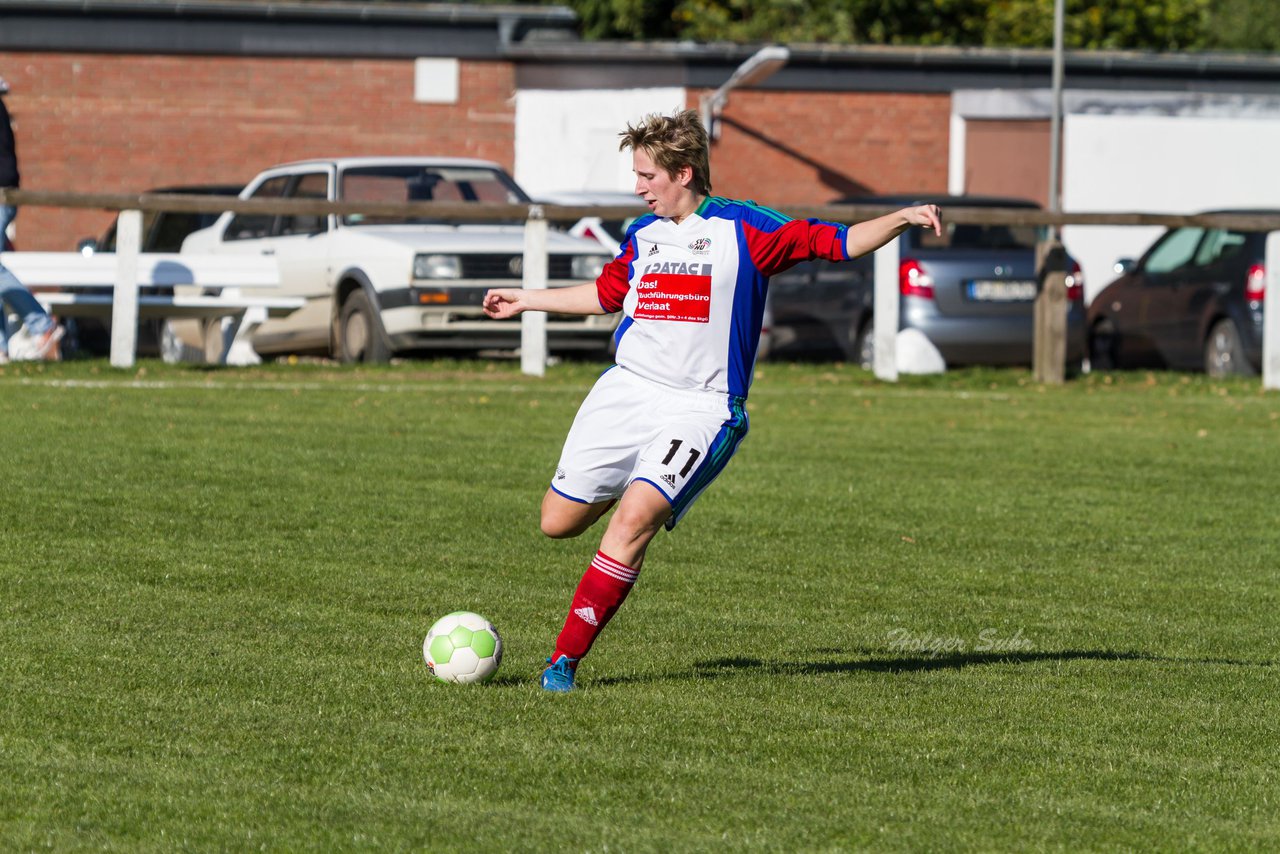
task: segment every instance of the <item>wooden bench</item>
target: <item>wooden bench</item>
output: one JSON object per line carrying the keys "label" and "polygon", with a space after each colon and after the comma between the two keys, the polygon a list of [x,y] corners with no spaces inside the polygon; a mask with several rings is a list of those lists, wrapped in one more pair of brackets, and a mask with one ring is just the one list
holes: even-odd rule
{"label": "wooden bench", "polygon": [[[274,258],[257,255],[191,255],[168,253],[143,253],[122,260],[113,253],[83,254],[71,252],[12,252],[0,254],[0,262],[29,288],[59,287],[81,289],[89,292],[38,292],[34,294],[50,313],[62,317],[110,318],[112,322],[111,365],[128,368],[136,361],[137,319],[144,318],[223,320],[221,326],[210,325],[220,338],[204,349],[209,361],[224,364],[255,364],[261,361],[250,345],[250,336],[267,318],[285,317],[304,306],[303,298],[275,296],[269,292],[279,287],[279,270]],[[174,288],[173,294],[139,294],[139,288]]]}

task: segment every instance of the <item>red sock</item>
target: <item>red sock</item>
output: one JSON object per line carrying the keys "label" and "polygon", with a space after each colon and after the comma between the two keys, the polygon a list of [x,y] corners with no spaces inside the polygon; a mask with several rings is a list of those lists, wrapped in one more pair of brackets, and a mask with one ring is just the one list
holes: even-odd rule
{"label": "red sock", "polygon": [[638,571],[624,565],[598,551],[595,558],[583,576],[575,592],[565,624],[557,639],[553,661],[563,655],[580,660],[589,650],[595,640],[624,601],[638,577]]}

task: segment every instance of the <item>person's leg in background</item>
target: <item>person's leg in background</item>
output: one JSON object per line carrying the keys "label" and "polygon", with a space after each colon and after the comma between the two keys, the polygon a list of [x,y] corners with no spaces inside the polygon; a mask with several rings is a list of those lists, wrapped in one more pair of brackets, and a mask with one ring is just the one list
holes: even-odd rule
{"label": "person's leg in background", "polygon": [[[0,325],[0,353],[7,361],[9,336],[7,326],[7,313],[11,311],[16,313],[36,343],[36,358],[57,358],[57,344],[62,335],[62,330],[31,293],[7,268],[0,264],[0,311],[4,311],[6,321]],[[17,214],[14,206],[0,205],[0,235],[5,235],[7,241],[7,228]]]}

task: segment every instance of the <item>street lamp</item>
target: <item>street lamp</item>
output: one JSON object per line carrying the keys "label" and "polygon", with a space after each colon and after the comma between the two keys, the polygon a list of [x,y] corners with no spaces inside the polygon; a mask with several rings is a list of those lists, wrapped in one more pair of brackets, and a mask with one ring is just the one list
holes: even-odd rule
{"label": "street lamp", "polygon": [[1051,130],[1049,208],[1051,212],[1060,213],[1062,202],[1062,167],[1061,138],[1063,113],[1064,39],[1064,0],[1055,0],[1054,17],[1054,35],[1051,88],[1052,96],[1051,119]]}
{"label": "street lamp", "polygon": [[[1050,230],[1050,239],[1041,243],[1037,251],[1037,277],[1040,285],[1033,309],[1033,365],[1037,382],[1061,385],[1065,380],[1066,342],[1067,275],[1061,227],[1056,224]],[[1062,162],[1061,141],[1063,109],[1064,37],[1064,0],[1055,0],[1054,17],[1054,44],[1053,49],[1049,208],[1055,214],[1062,212]]]}
{"label": "street lamp", "polygon": [[718,119],[728,101],[729,92],[735,88],[756,85],[779,70],[789,61],[790,53],[786,47],[778,46],[767,46],[760,49],[737,68],[726,82],[711,94],[703,96],[700,101],[700,110],[704,126],[710,139],[719,137]]}

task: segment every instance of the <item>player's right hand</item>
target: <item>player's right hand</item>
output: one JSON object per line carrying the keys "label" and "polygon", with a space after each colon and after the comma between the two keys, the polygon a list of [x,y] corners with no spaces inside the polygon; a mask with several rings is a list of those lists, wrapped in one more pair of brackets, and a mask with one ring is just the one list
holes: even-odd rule
{"label": "player's right hand", "polygon": [[523,303],[524,290],[520,289],[492,289],[486,292],[482,302],[482,307],[486,315],[493,319],[507,319],[515,316],[522,312],[526,307]]}

